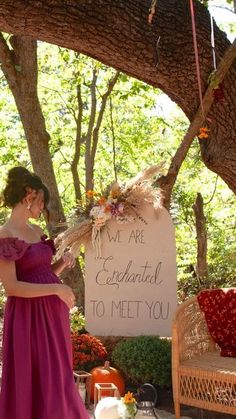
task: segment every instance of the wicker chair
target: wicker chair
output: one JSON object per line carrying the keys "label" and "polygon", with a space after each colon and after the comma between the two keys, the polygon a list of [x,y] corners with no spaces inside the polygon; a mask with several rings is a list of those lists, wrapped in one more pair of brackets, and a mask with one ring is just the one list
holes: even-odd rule
{"label": "wicker chair", "polygon": [[204,316],[200,310],[197,299],[197,297],[193,297],[178,307],[173,325],[172,346],[172,373],[173,391],[176,419],[180,419],[180,404],[183,404],[214,411],[236,415],[236,358],[225,357],[221,357],[218,348],[209,335]]}

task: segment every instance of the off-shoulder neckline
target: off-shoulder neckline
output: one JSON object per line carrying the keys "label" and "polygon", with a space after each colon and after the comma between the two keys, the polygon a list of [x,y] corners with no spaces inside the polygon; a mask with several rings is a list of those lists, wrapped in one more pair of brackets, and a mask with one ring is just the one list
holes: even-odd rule
{"label": "off-shoulder neckline", "polygon": [[18,237],[12,236],[4,237],[0,237],[0,240],[6,240],[10,239],[20,241],[18,242],[22,242],[29,246],[38,244],[43,242],[43,240],[47,238],[47,235],[46,234],[42,234],[40,237],[40,240],[36,242],[28,242],[23,239],[19,239]]}

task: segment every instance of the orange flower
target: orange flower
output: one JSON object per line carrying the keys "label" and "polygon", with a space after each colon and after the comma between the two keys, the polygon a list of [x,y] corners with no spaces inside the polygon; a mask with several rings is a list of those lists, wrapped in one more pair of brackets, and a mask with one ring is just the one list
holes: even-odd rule
{"label": "orange flower", "polygon": [[98,199],[98,204],[101,205],[102,205],[106,202],[106,198],[102,196],[103,197],[100,197],[99,201]]}
{"label": "orange flower", "polygon": [[95,194],[93,190],[88,190],[86,193],[86,195],[88,198],[92,198],[94,195]]}
{"label": "orange flower", "polygon": [[127,404],[135,403],[136,401],[137,400],[133,397],[133,393],[128,391],[124,396],[124,403]]}
{"label": "orange flower", "polygon": [[204,139],[208,138],[210,130],[206,127],[201,127],[199,132],[198,137],[200,139]]}
{"label": "orange flower", "polygon": [[105,206],[105,212],[111,212],[112,206],[108,204],[108,205]]}
{"label": "orange flower", "polygon": [[78,335],[76,332],[72,332],[71,336],[72,340],[73,360],[73,365],[74,369],[81,369],[81,367],[88,371],[95,366],[99,365],[106,358],[107,354],[106,348],[105,348],[100,340],[89,334],[82,334]]}

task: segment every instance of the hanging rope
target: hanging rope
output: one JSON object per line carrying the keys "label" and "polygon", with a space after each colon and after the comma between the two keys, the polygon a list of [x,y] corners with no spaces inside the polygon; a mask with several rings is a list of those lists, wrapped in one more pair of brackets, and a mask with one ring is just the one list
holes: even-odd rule
{"label": "hanging rope", "polygon": [[197,76],[198,86],[200,102],[202,113],[203,117],[204,117],[203,98],[202,94],[201,79],[200,73],[199,56],[198,49],[196,32],[195,17],[193,4],[193,0],[190,0],[190,9],[191,13],[192,29],[193,37],[194,49],[195,59]]}

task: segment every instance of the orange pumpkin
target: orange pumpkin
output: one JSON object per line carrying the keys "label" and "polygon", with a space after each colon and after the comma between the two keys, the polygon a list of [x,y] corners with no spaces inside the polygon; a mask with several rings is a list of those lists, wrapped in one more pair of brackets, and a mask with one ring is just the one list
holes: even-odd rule
{"label": "orange pumpkin", "polygon": [[[94,399],[94,387],[95,383],[112,383],[117,386],[118,390],[119,390],[120,396],[123,396],[125,392],[125,384],[124,380],[122,376],[118,370],[112,367],[110,367],[110,365],[109,361],[105,361],[105,362],[104,366],[99,366],[94,368],[89,372],[92,374],[91,381],[91,401],[95,400]],[[106,395],[104,390],[103,392],[103,396],[107,395],[108,396],[110,395],[108,390],[107,394]]]}

